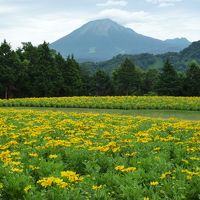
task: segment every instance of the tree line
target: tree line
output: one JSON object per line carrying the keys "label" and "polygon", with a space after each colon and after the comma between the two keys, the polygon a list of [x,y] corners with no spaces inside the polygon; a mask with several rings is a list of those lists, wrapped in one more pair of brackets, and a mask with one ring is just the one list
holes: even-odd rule
{"label": "tree line", "polygon": [[185,72],[178,72],[170,61],[167,59],[164,65],[161,69],[149,69],[145,72],[140,68],[135,66],[129,59],[126,59],[117,70],[113,71],[112,76],[108,75],[105,71],[99,70],[92,74],[80,66],[73,56],[70,56],[65,59],[58,53],[50,49],[47,42],[34,47],[31,43],[23,43],[23,47],[16,50],[13,50],[5,40],[0,47],[0,98],[7,98],[34,97],[72,96],[85,96],[128,95],[157,95],[180,96],[200,96],[200,66],[194,61],[190,64]]}

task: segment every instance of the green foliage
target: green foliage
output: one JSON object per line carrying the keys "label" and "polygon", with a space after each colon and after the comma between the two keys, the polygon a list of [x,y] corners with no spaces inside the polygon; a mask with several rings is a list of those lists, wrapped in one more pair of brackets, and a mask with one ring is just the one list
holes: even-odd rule
{"label": "green foliage", "polygon": [[180,52],[179,59],[188,64],[189,63],[193,60],[197,60],[195,61],[200,62],[200,41],[196,41],[198,42],[194,42],[187,48],[186,48]]}
{"label": "green foliage", "polygon": [[75,96],[80,94],[82,83],[81,77],[81,73],[79,65],[75,60],[73,56],[67,58],[67,59],[66,63],[62,69],[62,73],[64,80],[64,86],[63,86],[61,95],[66,96]]}
{"label": "green foliage", "polygon": [[160,74],[160,77],[157,86],[157,90],[159,95],[177,96],[179,96],[181,89],[181,87],[179,77],[173,65],[167,60]]}
{"label": "green foliage", "polygon": [[200,96],[200,67],[194,60],[189,66],[189,67],[186,72],[186,77],[184,82],[185,88],[185,93],[190,96]]}
{"label": "green foliage", "polygon": [[130,95],[137,94],[140,92],[141,82],[141,77],[140,73],[136,68],[134,64],[128,59],[126,59],[122,65],[113,73],[113,77],[115,84],[116,90],[118,95]]}
{"label": "green foliage", "polygon": [[31,72],[30,71],[30,76],[32,80],[31,83],[33,83],[33,86],[31,92],[33,92],[32,96],[42,96],[53,96],[51,95],[58,96],[59,94],[59,89],[62,83],[62,76],[60,72],[56,66],[55,67],[53,56],[52,58],[51,52],[49,48],[47,43],[44,42],[43,44],[38,46],[37,57],[37,64],[33,66]]}
{"label": "green foliage", "polygon": [[159,74],[157,70],[155,69],[150,69],[145,73],[143,83],[143,90],[144,94],[152,95],[156,95],[156,87],[158,83],[159,79]]}
{"label": "green foliage", "polygon": [[[4,41],[1,46],[0,51],[0,57],[1,55],[0,64],[0,88],[1,96],[3,97],[5,92],[6,97],[7,96],[23,97],[66,96],[79,95],[81,90],[82,83],[79,65],[72,56],[67,58],[67,60],[64,60],[61,55],[52,50],[50,50],[48,44],[45,42],[37,47],[35,47],[30,43],[23,43],[22,49],[17,49],[17,52],[12,51],[10,46]],[[12,95],[10,94],[12,91]]]}
{"label": "green foliage", "polygon": [[111,94],[113,89],[112,87],[112,83],[108,74],[107,74],[103,71],[99,70],[92,76],[91,89],[92,90],[91,93],[92,95],[101,96],[105,96]]}
{"label": "green foliage", "polygon": [[[70,96],[92,96],[135,95],[157,95],[180,96],[199,96],[199,69],[196,64],[192,64],[188,69],[186,73],[177,72],[170,62],[166,62],[160,73],[156,68],[155,63],[161,68],[163,60],[168,60],[176,65],[178,56],[187,54],[187,51],[193,51],[195,46],[197,50],[197,54],[190,54],[198,60],[198,47],[199,43],[194,43],[187,49],[179,53],[169,53],[155,56],[151,54],[129,55],[119,55],[109,61],[98,63],[94,63],[90,62],[79,65],[73,56],[69,56],[66,60],[58,53],[49,49],[49,45],[45,42],[35,47],[30,43],[23,43],[23,48],[13,51],[8,43],[5,40],[0,47],[0,98],[35,97]],[[190,59],[186,56],[185,62],[189,62]],[[146,70],[144,72],[141,68]]]}
{"label": "green foliage", "polygon": [[11,46],[4,40],[0,47],[0,78],[1,88],[0,86],[1,92],[1,96],[7,98],[8,98],[13,95],[12,94],[12,93],[15,88],[14,86],[16,79],[17,68],[19,65],[18,59],[16,54],[12,49],[11,51]]}

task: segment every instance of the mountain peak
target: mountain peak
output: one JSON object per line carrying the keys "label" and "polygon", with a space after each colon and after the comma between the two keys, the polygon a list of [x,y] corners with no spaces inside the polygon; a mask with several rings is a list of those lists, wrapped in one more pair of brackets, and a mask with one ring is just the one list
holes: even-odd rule
{"label": "mountain peak", "polygon": [[80,34],[85,34],[90,33],[90,34],[92,33],[96,35],[101,35],[105,36],[109,35],[109,32],[117,31],[121,31],[125,29],[126,28],[122,26],[115,22],[110,19],[106,18],[107,19],[99,19],[92,21],[89,22],[84,25],[80,28],[78,29]]}
{"label": "mountain peak", "polygon": [[105,19],[99,19],[91,21],[84,25],[92,24],[93,25],[102,25],[100,26],[104,25],[108,25],[112,26],[113,25],[118,26],[122,26],[120,25],[116,22],[108,18],[103,18]]}
{"label": "mountain peak", "polygon": [[178,44],[179,45],[183,45],[187,46],[191,44],[191,42],[187,39],[183,37],[182,38],[178,38],[170,39],[165,40],[165,42],[177,45]]}
{"label": "mountain peak", "polygon": [[111,23],[118,24],[112,20],[108,18],[104,18],[102,19],[98,19],[88,22],[89,23]]}

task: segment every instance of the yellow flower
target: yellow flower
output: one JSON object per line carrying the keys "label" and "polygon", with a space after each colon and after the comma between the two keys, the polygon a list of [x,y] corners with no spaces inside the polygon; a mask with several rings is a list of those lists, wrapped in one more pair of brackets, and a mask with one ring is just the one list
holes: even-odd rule
{"label": "yellow flower", "polygon": [[19,173],[23,172],[23,169],[15,168],[11,168],[11,171],[14,172]]}
{"label": "yellow flower", "polygon": [[59,188],[66,188],[69,184],[63,181],[63,179],[58,178],[54,178],[53,182],[57,184],[59,186],[61,187]]}
{"label": "yellow flower", "polygon": [[133,152],[131,153],[127,153],[124,155],[131,157],[133,157],[137,155],[137,152]]}
{"label": "yellow flower", "polygon": [[142,200],[150,200],[149,197],[144,197],[144,199]]}
{"label": "yellow flower", "polygon": [[80,177],[80,175],[75,172],[71,171],[62,171],[61,173],[61,177],[65,177],[71,182],[73,182],[82,181],[83,179],[84,178]]}
{"label": "yellow flower", "polygon": [[13,152],[12,151],[11,156],[20,156],[20,152]]}
{"label": "yellow flower", "polygon": [[194,157],[190,157],[190,159],[196,161],[200,161],[200,158]]}
{"label": "yellow flower", "polygon": [[25,193],[28,193],[29,189],[30,191],[32,187],[33,186],[29,185],[25,187],[24,190]]}
{"label": "yellow flower", "polygon": [[65,188],[69,186],[69,184],[63,181],[64,182],[62,182],[58,185],[62,188]]}
{"label": "yellow flower", "polygon": [[160,178],[163,179],[170,176],[172,173],[169,171],[170,172],[166,172],[162,174]]}
{"label": "yellow flower", "polygon": [[136,171],[136,167],[129,167],[127,168],[126,168],[122,171],[127,172],[131,172]]}
{"label": "yellow flower", "polygon": [[58,155],[54,154],[53,154],[49,155],[50,160],[51,159],[54,159],[58,157]]}
{"label": "yellow flower", "polygon": [[92,188],[94,190],[98,190],[102,188],[103,186],[102,185],[96,186],[98,185],[93,185]]}
{"label": "yellow flower", "polygon": [[38,154],[36,153],[29,153],[29,156],[34,157],[38,157]]}
{"label": "yellow flower", "polygon": [[191,175],[187,175],[186,178],[188,180],[192,180],[192,176]]}
{"label": "yellow flower", "polygon": [[124,168],[126,167],[122,165],[120,166],[115,167],[115,168],[117,171],[126,172],[131,172],[136,171],[136,167],[132,167]]}
{"label": "yellow flower", "polygon": [[188,160],[182,159],[181,161],[187,164],[189,164],[189,161]]}
{"label": "yellow flower", "polygon": [[156,147],[155,149],[154,147],[154,151],[160,151],[161,148],[160,147]]}
{"label": "yellow flower", "polygon": [[5,151],[4,151],[0,153],[0,157],[2,160],[6,160],[7,158],[11,157],[10,152],[9,150]]}
{"label": "yellow flower", "polygon": [[33,170],[36,170],[41,169],[39,167],[31,165],[29,165],[29,168]]}
{"label": "yellow flower", "polygon": [[125,167],[122,165],[118,166],[117,166],[114,168],[118,171],[123,171]]}
{"label": "yellow flower", "polygon": [[53,177],[48,177],[50,178],[44,178],[36,182],[40,184],[42,185],[40,186],[47,188],[47,187],[52,185],[53,181]]}
{"label": "yellow flower", "polygon": [[63,181],[64,180],[59,178],[53,177],[46,177],[48,178],[44,178],[36,182],[39,184],[41,184],[41,186],[46,188],[53,185],[53,183],[57,185],[61,188],[64,188],[68,186],[69,184]]}
{"label": "yellow flower", "polygon": [[3,183],[0,183],[0,189],[4,188],[3,187]]}
{"label": "yellow flower", "polygon": [[152,186],[156,186],[160,183],[157,181],[153,181],[149,183],[151,184],[150,185]]}
{"label": "yellow flower", "polygon": [[18,161],[19,162],[13,161],[9,164],[14,165],[20,165],[22,163]]}
{"label": "yellow flower", "polygon": [[186,178],[188,179],[186,180],[190,180],[194,177],[192,176],[200,176],[200,172],[196,171],[198,172],[193,172],[186,169],[181,170],[182,172],[187,174]]}

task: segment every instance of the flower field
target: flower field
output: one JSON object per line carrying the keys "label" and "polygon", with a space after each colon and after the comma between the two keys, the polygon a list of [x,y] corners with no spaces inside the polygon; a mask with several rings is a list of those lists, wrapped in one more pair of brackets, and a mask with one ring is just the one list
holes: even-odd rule
{"label": "flower field", "polygon": [[[166,120],[149,118],[102,114],[88,114],[67,113],[49,111],[43,112],[39,111],[6,109],[0,109],[0,199],[35,199],[39,200],[60,199],[103,199],[101,200],[112,199],[118,200],[127,199],[134,200],[184,199],[193,200],[200,199],[200,159],[199,155],[200,147],[200,121],[179,121],[175,119]],[[32,99],[30,104],[49,106],[53,104],[53,101],[45,99],[41,100],[37,99]],[[59,99],[54,105],[69,105],[72,101],[68,102],[65,98]],[[16,100],[15,103],[30,105],[29,100]],[[101,105],[100,99],[95,105]],[[199,102],[199,98],[194,99],[194,101]],[[119,101],[123,104],[123,97]],[[187,102],[192,104],[193,100]],[[90,101],[86,102],[90,105]]]}
{"label": "flower field", "polygon": [[17,107],[15,106],[40,107],[56,107],[87,108],[96,108],[119,109],[159,109],[182,110],[192,110],[196,111],[200,110],[200,97],[178,97],[156,96],[121,96],[113,97],[62,97],[54,98],[56,97],[50,98],[25,98],[4,100],[0,99],[0,107],[6,106],[4,107],[10,106]]}

